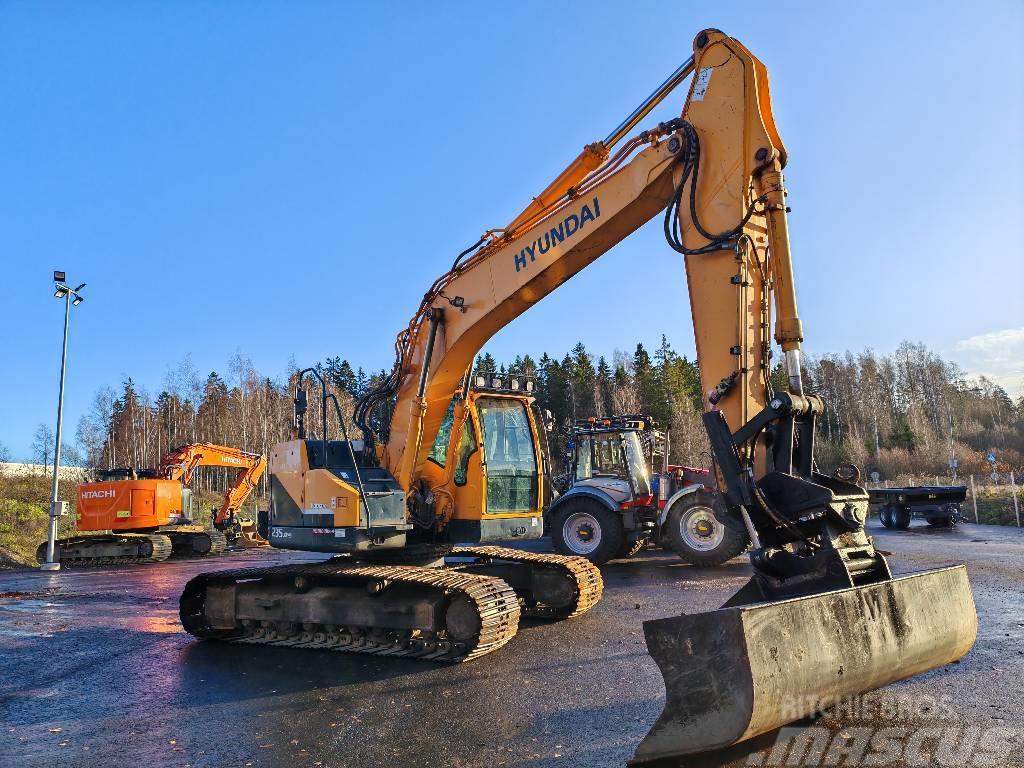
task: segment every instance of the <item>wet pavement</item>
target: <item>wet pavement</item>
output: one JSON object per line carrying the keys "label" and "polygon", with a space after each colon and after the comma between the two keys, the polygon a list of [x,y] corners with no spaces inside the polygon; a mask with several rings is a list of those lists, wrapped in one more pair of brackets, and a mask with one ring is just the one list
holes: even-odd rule
{"label": "wet pavement", "polygon": [[[455,666],[330,652],[198,642],[182,631],[177,620],[177,596],[189,577],[203,570],[324,559],[307,554],[266,551],[233,553],[220,559],[62,572],[0,571],[0,766],[172,766],[200,768],[227,766],[484,766],[565,765],[622,766],[661,711],[665,687],[645,648],[641,624],[646,619],[716,608],[743,584],[751,571],[745,557],[708,571],[685,566],[670,554],[653,551],[605,566],[606,597],[590,614],[562,623],[525,622],[507,647],[473,662]],[[858,759],[810,739],[812,747],[800,760],[772,734],[753,746],[767,751],[750,755],[752,747],[665,765],[879,764],[1024,765],[1024,535],[1016,529],[971,525],[940,532],[916,522],[909,531],[870,530],[898,573],[966,561],[980,618],[979,642],[961,662],[897,684],[803,726],[811,737],[873,739]]]}

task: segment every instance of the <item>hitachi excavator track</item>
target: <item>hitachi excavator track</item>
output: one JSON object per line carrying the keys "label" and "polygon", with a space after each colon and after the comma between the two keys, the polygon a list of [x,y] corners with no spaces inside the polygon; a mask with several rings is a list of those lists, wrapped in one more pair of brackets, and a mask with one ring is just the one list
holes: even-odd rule
{"label": "hitachi excavator track", "polygon": [[575,582],[575,595],[567,604],[555,606],[546,604],[532,595],[523,595],[522,615],[530,618],[562,619],[571,618],[585,613],[600,601],[603,591],[603,580],[600,570],[586,559],[581,557],[542,553],[536,553],[495,546],[482,545],[455,547],[449,554],[456,557],[472,557],[483,563],[502,561],[561,572]]}
{"label": "hitachi excavator track", "polygon": [[227,544],[227,538],[221,531],[204,529],[199,526],[181,527],[162,529],[161,533],[169,537],[173,547],[172,558],[177,560],[217,556],[225,551]]}
{"label": "hitachi excavator track", "polygon": [[512,588],[499,579],[443,568],[328,563],[218,572],[197,575],[186,586],[179,602],[182,626],[195,637],[236,642],[323,649],[453,662],[467,661],[502,647],[516,634],[520,615],[520,604]]}
{"label": "hitachi excavator track", "polygon": [[[172,553],[172,544],[170,538],[162,534],[114,533],[97,536],[80,536],[58,540],[56,544],[57,558],[64,566],[86,567],[159,562],[167,559]],[[41,563],[45,561],[47,545],[44,541],[37,550],[37,560]]]}

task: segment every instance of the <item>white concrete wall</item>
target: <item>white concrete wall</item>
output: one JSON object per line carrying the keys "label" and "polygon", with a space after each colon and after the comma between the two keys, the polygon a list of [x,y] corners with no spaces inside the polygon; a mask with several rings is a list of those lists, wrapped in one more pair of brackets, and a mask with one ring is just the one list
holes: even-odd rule
{"label": "white concrete wall", "polygon": [[[6,474],[10,476],[39,475],[52,476],[52,465],[47,465],[11,462],[0,462],[0,475]],[[93,474],[93,470],[86,468],[62,466],[60,470],[60,479],[65,480],[84,481],[89,479]]]}

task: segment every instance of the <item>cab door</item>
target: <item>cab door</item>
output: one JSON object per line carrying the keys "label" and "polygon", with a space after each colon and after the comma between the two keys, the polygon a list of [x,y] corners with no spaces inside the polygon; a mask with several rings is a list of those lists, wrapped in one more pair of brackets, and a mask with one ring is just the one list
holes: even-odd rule
{"label": "cab door", "polygon": [[130,493],[130,519],[122,512],[118,512],[117,517],[122,519],[118,521],[134,527],[151,527],[159,524],[155,517],[155,490],[146,488],[131,488]]}
{"label": "cab door", "polygon": [[536,439],[526,403],[516,398],[481,396],[475,402],[480,426],[486,477],[486,491],[485,514],[518,516],[535,514],[539,509],[540,487],[540,472]]}

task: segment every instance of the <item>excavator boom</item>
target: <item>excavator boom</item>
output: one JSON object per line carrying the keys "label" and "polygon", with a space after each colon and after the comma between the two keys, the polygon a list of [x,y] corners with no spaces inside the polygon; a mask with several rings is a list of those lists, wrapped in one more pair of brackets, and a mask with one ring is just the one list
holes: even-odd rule
{"label": "excavator boom", "polygon": [[[637,762],[723,747],[790,722],[805,713],[786,699],[796,696],[816,707],[945,664],[969,650],[978,628],[969,586],[962,566],[895,578],[864,529],[869,501],[856,472],[822,475],[814,459],[815,421],[824,406],[804,388],[799,365],[804,330],[798,315],[783,174],[788,158],[772,115],[767,69],[741,43],[712,28],[697,35],[691,57],[603,141],[591,144],[505,228],[489,230],[434,282],[397,338],[393,370],[358,401],[353,418],[363,434],[359,460],[334,397],[342,440],[327,440],[327,388],[319,374],[323,433],[317,441],[304,434],[306,399],[299,374],[295,439],[273,448],[269,536],[284,547],[346,553],[355,561],[379,558],[374,568],[336,564],[203,575],[191,581],[181,601],[181,621],[196,636],[405,654],[423,658],[469,659],[497,648],[514,634],[521,604],[525,615],[566,618],[590,609],[601,596],[601,574],[586,560],[476,545],[455,550],[471,562],[445,569],[412,568],[409,547],[431,555],[455,542],[538,536],[537,424],[523,391],[473,391],[469,366],[490,337],[658,214],[670,247],[684,256],[702,387],[707,394],[704,421],[713,453],[723,525],[744,529],[753,544],[751,581],[718,611],[646,623],[648,648],[665,675],[666,709],[635,755]],[[692,73],[682,115],[624,139],[644,116]],[[786,392],[771,384],[773,334],[788,367]]]}
{"label": "excavator boom", "polygon": [[157,471],[158,475],[173,480],[180,480],[183,485],[189,485],[196,470],[201,467],[218,467],[237,468],[238,472],[232,485],[226,492],[223,501],[214,518],[214,525],[219,528],[238,510],[256,487],[267,466],[266,458],[261,455],[226,446],[203,442],[184,445],[164,456]]}
{"label": "excavator boom", "polygon": [[[823,404],[804,391],[800,360],[805,331],[798,313],[783,173],[788,157],[773,117],[767,69],[743,44],[717,30],[704,30],[694,40],[693,57],[665,82],[674,84],[693,71],[682,116],[639,134],[598,165],[620,128],[605,142],[591,145],[506,228],[490,232],[431,287],[407,329],[400,334],[393,386],[384,392],[395,413],[382,434],[381,458],[403,488],[415,487],[450,400],[475,356],[490,336],[652,218],[663,212],[666,241],[684,257],[702,386],[708,397],[704,420],[714,455],[718,485],[731,513],[722,523],[745,528],[753,544],[751,582],[716,614],[662,620],[646,626],[649,649],[666,676],[667,709],[636,753],[636,761],[694,752],[748,738],[797,718],[796,709],[772,697],[791,688],[766,683],[775,676],[795,683],[806,700],[824,704],[946,663],[972,647],[977,620],[963,567],[896,579],[864,530],[869,501],[856,476],[828,477],[818,473],[813,453],[815,422]],[[733,729],[714,729],[722,703],[704,695],[711,690],[735,691]],[[771,380],[773,339],[781,348],[787,371],[788,391],[775,391]],[[646,112],[671,89],[663,86],[633,114]],[[919,617],[915,626],[892,625],[891,616]],[[860,667],[858,675],[845,675],[850,663]],[[844,630],[832,638],[829,627],[842,624]],[[719,732],[717,740],[697,736]]]}

